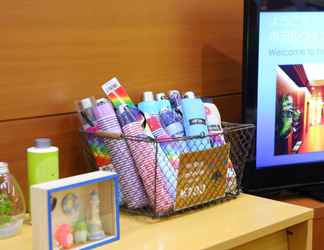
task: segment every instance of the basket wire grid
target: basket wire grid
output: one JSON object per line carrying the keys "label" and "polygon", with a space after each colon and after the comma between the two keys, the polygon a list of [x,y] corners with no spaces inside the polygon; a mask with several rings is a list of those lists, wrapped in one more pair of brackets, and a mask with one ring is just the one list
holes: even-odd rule
{"label": "basket wire grid", "polygon": [[[255,126],[250,124],[240,124],[223,122],[223,134],[201,137],[186,137],[171,139],[159,140],[119,134],[111,134],[100,131],[96,133],[81,132],[83,149],[89,166],[89,170],[94,170],[102,167],[107,168],[107,166],[99,166],[95,158],[96,154],[89,142],[96,138],[98,143],[103,145],[108,149],[112,164],[107,165],[109,170],[114,170],[120,175],[121,195],[121,207],[129,212],[147,215],[153,217],[167,216],[195,208],[199,208],[237,197],[241,191],[241,182],[246,161],[254,160],[255,154]],[[221,138],[227,143],[215,144]],[[124,151],[120,151],[122,143]]]}

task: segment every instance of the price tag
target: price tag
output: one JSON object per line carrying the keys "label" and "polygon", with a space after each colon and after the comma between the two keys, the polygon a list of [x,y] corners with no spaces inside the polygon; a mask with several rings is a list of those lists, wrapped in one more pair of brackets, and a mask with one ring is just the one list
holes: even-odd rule
{"label": "price tag", "polygon": [[180,165],[178,175],[177,189],[175,210],[179,210],[206,203],[225,196],[227,168],[229,157],[230,147],[229,143],[212,149],[202,151],[182,154],[180,158]]}

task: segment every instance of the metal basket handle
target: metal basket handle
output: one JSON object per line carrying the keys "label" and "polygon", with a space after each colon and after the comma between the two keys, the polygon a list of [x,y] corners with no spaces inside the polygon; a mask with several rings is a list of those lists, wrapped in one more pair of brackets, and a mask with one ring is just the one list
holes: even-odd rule
{"label": "metal basket handle", "polygon": [[123,135],[120,133],[115,133],[103,131],[99,130],[100,131],[97,131],[93,134],[100,137],[108,137],[114,139],[119,139],[123,138]]}

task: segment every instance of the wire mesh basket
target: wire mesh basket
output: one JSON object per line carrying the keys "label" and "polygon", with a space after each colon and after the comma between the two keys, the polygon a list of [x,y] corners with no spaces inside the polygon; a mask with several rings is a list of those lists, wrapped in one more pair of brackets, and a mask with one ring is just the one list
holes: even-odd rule
{"label": "wire mesh basket", "polygon": [[101,131],[93,133],[81,132],[84,152],[91,169],[104,168],[112,169],[119,174],[121,190],[121,204],[123,208],[130,212],[138,213],[156,217],[166,216],[191,209],[205,206],[237,197],[240,193],[241,182],[246,161],[253,160],[255,153],[255,126],[250,124],[223,123],[223,134],[200,137],[187,137],[172,139],[157,140],[148,137],[126,136],[122,134],[113,134]]}

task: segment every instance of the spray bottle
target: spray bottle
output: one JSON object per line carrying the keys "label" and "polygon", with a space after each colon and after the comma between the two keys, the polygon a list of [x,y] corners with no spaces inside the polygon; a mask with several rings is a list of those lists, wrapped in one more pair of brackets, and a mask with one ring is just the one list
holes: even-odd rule
{"label": "spray bottle", "polygon": [[166,93],[157,93],[156,95],[156,99],[158,107],[159,112],[160,112],[164,109],[172,110],[171,104],[169,100],[168,100],[166,95],[164,94]]}
{"label": "spray bottle", "polygon": [[223,133],[223,129],[221,123],[221,117],[218,109],[214,103],[210,99],[206,98],[204,100],[203,98],[204,104],[204,106],[207,120],[207,124],[209,135],[211,135],[212,142],[212,146],[215,147],[220,146],[225,144],[225,141]]}
{"label": "spray bottle", "polygon": [[159,114],[159,110],[157,101],[154,100],[154,96],[153,92],[149,91],[147,91],[143,93],[143,101],[138,104],[138,109],[145,114],[152,115],[157,115]]}
{"label": "spray bottle", "polygon": [[[208,129],[206,122],[206,114],[204,108],[203,102],[200,98],[196,98],[194,93],[190,91],[185,93],[184,97],[185,97],[182,101],[181,107],[183,112],[183,119],[186,136],[192,137],[193,136],[199,136],[204,137],[208,136]],[[211,145],[208,137],[207,138],[195,139],[191,139],[188,144],[189,150],[194,151],[199,151],[209,149]]]}
{"label": "spray bottle", "polygon": [[27,148],[27,160],[28,178],[29,188],[33,185],[59,179],[59,150],[57,147],[53,146],[51,140],[48,138],[39,138],[34,141],[34,146]]}
{"label": "spray bottle", "polygon": [[117,115],[124,134],[130,138],[138,138],[136,139],[128,139],[127,142],[136,165],[138,172],[141,177],[147,194],[151,204],[153,205],[154,210],[158,213],[162,213],[167,211],[172,208],[173,202],[168,192],[167,180],[161,170],[161,166],[156,166],[155,161],[156,158],[154,144],[139,138],[147,138],[143,128],[127,105],[120,105],[117,111]]}
{"label": "spray bottle", "polygon": [[[128,147],[125,140],[113,140],[104,138],[103,142],[106,147],[109,151],[111,155],[113,165],[117,172],[121,176],[120,180],[122,197],[128,207],[133,208],[139,208],[143,207],[148,204],[148,200],[145,193],[144,188],[139,176],[138,176],[136,168]],[[100,130],[112,133],[121,134],[121,130],[116,114],[112,105],[108,100],[104,99],[99,99],[97,106],[94,110],[95,115],[97,119],[97,125]]]}
{"label": "spray bottle", "polygon": [[95,116],[93,112],[93,109],[96,105],[96,101],[94,97],[88,97],[76,102],[76,108],[78,112],[79,117],[82,127],[84,131],[92,132],[95,130],[96,126],[96,120]]}
{"label": "spray bottle", "polygon": [[170,90],[169,93],[169,99],[172,107],[175,112],[176,112],[178,121],[182,122],[183,118],[182,115],[182,111],[181,106],[182,98],[180,92],[177,90]]}
{"label": "spray bottle", "polygon": [[[161,161],[170,161],[174,169],[178,169],[179,165],[179,158],[178,149],[176,143],[170,141],[171,137],[165,130],[162,125],[160,120],[158,107],[157,103],[158,102],[154,100],[154,96],[152,92],[144,92],[143,98],[143,102],[138,104],[139,109],[143,112],[147,123],[154,137],[158,140],[164,142],[159,142],[157,146],[161,146],[162,153],[164,157],[161,156]],[[176,172],[171,168],[171,178],[176,178]],[[175,185],[172,189],[176,189]]]}

